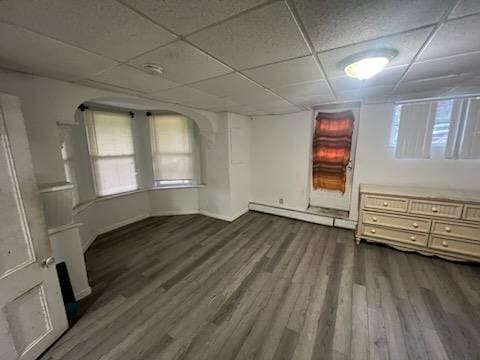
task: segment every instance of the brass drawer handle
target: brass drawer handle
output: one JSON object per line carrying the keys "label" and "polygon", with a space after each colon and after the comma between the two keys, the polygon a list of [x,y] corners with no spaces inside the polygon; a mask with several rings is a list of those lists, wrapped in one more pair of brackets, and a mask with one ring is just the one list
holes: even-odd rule
{"label": "brass drawer handle", "polygon": [[448,245],[447,241],[443,241],[442,244],[443,247],[448,247]]}
{"label": "brass drawer handle", "polygon": [[411,225],[415,228],[418,228],[419,227],[418,223],[415,222]]}
{"label": "brass drawer handle", "polygon": [[447,232],[451,232],[451,228],[447,226],[446,228],[445,226],[445,231]]}
{"label": "brass drawer handle", "polygon": [[431,209],[433,213],[439,212],[437,211],[439,210],[435,207],[432,207],[432,209]]}
{"label": "brass drawer handle", "polygon": [[388,206],[388,202],[384,201],[386,202],[383,202],[383,206],[387,207]]}
{"label": "brass drawer handle", "polygon": [[416,240],[415,236],[411,236],[410,240],[411,239],[414,243]]}
{"label": "brass drawer handle", "polygon": [[371,233],[375,234],[376,232],[376,230],[375,229],[371,229]]}
{"label": "brass drawer handle", "polygon": [[373,222],[377,222],[377,217],[373,217],[372,220]]}

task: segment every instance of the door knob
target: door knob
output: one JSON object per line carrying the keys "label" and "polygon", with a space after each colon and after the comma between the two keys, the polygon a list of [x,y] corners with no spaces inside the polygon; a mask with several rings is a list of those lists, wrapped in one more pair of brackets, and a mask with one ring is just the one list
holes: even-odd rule
{"label": "door knob", "polygon": [[55,264],[55,258],[53,256],[49,256],[51,257],[48,257],[43,260],[42,261],[41,266],[42,264],[42,267],[48,268],[52,265]]}

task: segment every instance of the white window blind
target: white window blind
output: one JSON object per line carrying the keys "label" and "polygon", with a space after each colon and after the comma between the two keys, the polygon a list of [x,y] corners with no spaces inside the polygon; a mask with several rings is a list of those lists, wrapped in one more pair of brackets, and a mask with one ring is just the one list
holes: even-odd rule
{"label": "white window blind", "polygon": [[97,195],[102,196],[134,190],[138,188],[137,182],[132,131],[132,119],[128,113],[123,113],[100,111],[86,111],[86,126],[89,149],[92,165]]}
{"label": "white window blind", "polygon": [[421,103],[415,103],[396,105],[393,116],[389,144],[396,147],[396,158],[430,158],[430,148],[437,148],[444,149],[444,158],[449,159],[480,159],[480,97],[461,99],[450,99]]}
{"label": "white window blind", "polygon": [[458,157],[461,159],[480,159],[480,97],[475,99],[470,99],[466,100],[466,107],[462,135],[458,140],[460,142],[459,146]]}
{"label": "white window blind", "polygon": [[396,158],[429,158],[432,139],[432,134],[436,116],[437,102],[432,103],[424,103],[403,105],[401,109],[396,148]]}
{"label": "white window blind", "polygon": [[196,156],[195,131],[193,121],[182,115],[170,114],[165,115],[155,115],[151,117],[151,135],[154,176],[155,184],[159,186],[182,184],[191,184],[196,182],[195,169]]}

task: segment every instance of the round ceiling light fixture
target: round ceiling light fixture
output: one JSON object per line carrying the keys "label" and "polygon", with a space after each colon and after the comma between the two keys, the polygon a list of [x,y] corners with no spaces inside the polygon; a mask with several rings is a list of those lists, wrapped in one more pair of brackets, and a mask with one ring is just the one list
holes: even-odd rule
{"label": "round ceiling light fixture", "polygon": [[393,58],[398,55],[398,51],[393,49],[375,49],[355,54],[347,58],[340,62],[340,66],[346,74],[347,76],[362,80],[368,79],[384,70],[384,69]]}
{"label": "round ceiling light fixture", "polygon": [[164,69],[161,67],[155,64],[151,63],[146,63],[142,65],[145,72],[151,75],[161,75],[164,73]]}

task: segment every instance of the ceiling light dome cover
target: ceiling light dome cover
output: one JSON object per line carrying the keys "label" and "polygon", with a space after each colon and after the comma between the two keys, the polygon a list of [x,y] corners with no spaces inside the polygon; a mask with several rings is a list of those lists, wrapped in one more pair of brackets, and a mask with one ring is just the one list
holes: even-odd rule
{"label": "ceiling light dome cover", "polygon": [[369,50],[355,54],[343,60],[339,63],[339,67],[350,77],[362,80],[368,79],[381,72],[388,64],[392,59],[398,55],[398,51],[394,49],[375,49],[373,50]]}

